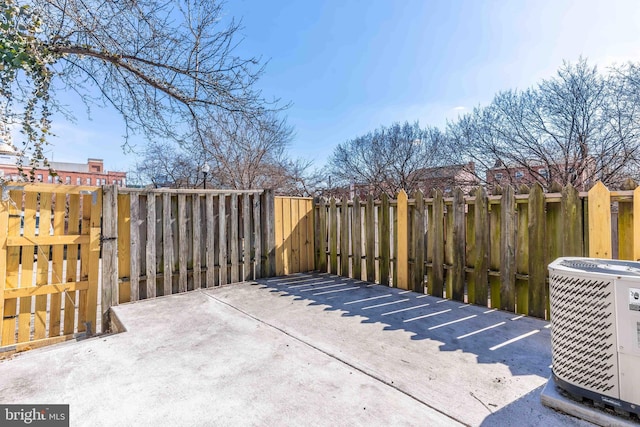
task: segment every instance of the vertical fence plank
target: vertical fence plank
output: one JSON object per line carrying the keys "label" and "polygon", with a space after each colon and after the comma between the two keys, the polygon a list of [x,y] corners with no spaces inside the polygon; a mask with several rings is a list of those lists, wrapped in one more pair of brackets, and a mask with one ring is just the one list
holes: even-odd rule
{"label": "vertical fence plank", "polygon": [[529,231],[528,271],[529,275],[528,292],[528,315],[543,318],[545,317],[546,307],[546,290],[545,283],[547,271],[547,265],[545,261],[545,199],[542,187],[537,182],[532,188],[529,199],[529,205],[528,210],[529,218],[528,233]]}
{"label": "vertical fence plank", "polygon": [[588,192],[589,255],[589,257],[608,259],[612,258],[611,225],[611,216],[610,193],[603,183],[598,181],[594,187]]}
{"label": "vertical fence plank", "polygon": [[163,295],[172,295],[173,271],[173,255],[174,253],[173,246],[172,219],[171,194],[165,192],[162,196],[162,216],[163,220],[162,225],[163,265]]}
{"label": "vertical fence plank", "polygon": [[442,192],[434,189],[432,207],[432,218],[429,218],[429,240],[428,253],[432,254],[432,266],[428,275],[428,293],[437,297],[442,297],[444,288],[444,202]]}
{"label": "vertical fence plank", "polygon": [[[390,266],[391,237],[390,218],[390,205],[388,195],[384,192],[381,196],[381,204],[379,214],[379,228],[380,250],[379,273],[380,271],[380,285],[389,286]],[[359,219],[359,224],[361,223]]]}
{"label": "vertical fence plank", "polygon": [[261,206],[260,202],[261,198],[258,194],[254,194],[252,200],[253,212],[252,216],[253,226],[253,257],[254,279],[262,278],[262,272],[261,268],[262,242],[261,234],[262,230],[260,228],[261,223],[260,218]]}
{"label": "vertical fence plank", "polygon": [[408,235],[408,197],[405,191],[401,190],[397,197],[398,226],[397,231],[397,239],[398,251],[397,255],[398,273],[398,280],[397,287],[403,289],[409,289],[409,282]]}
{"label": "vertical fence plank", "polygon": [[[51,295],[50,308],[50,314],[49,337],[59,336],[61,329],[61,309],[63,298],[67,292],[62,293],[55,293]],[[64,235],[65,220],[66,198],[64,194],[58,193],[55,197],[53,220],[53,227],[54,235],[60,236]],[[54,245],[52,249],[52,263],[51,267],[52,273],[52,279],[54,283],[63,283],[64,251],[64,245]]]}
{"label": "vertical fence plank", "polygon": [[101,303],[103,328],[107,326],[108,318],[108,311],[112,305],[117,305],[119,288],[118,281],[118,267],[117,244],[118,197],[116,185],[104,186],[103,195],[103,209],[102,213],[103,217],[102,232],[102,276]]}
{"label": "vertical fence plank", "polygon": [[214,196],[210,193],[205,194],[205,204],[206,228],[203,232],[206,234],[205,259],[206,266],[205,287],[209,288],[216,285],[215,276],[216,271],[215,266],[216,262],[215,255],[215,229]]}
{"label": "vertical fence plank", "polygon": [[[634,206],[633,208],[634,202],[632,198],[630,201],[618,201],[618,227],[617,231],[618,239],[618,259],[625,260],[634,260],[634,245],[635,241],[634,232],[634,220],[633,216]],[[636,188],[635,182],[631,179],[627,179],[622,186],[622,190],[630,191]]]}
{"label": "vertical fence plank", "polygon": [[329,272],[332,274],[338,274],[338,225],[337,223],[338,219],[336,203],[335,197],[330,199],[329,214]]}
{"label": "vertical fence plank", "polygon": [[375,207],[373,195],[369,194],[367,198],[367,202],[365,212],[365,232],[366,240],[365,245],[366,267],[366,280],[371,283],[375,283],[375,215],[374,211]]}
{"label": "vertical fence plank", "polygon": [[633,250],[632,259],[636,261],[640,261],[640,185],[634,190],[633,197],[633,201],[634,205],[633,212],[633,235],[634,245]]}
{"label": "vertical fence plank", "polygon": [[178,194],[177,198],[178,200],[178,213],[177,217],[178,227],[178,270],[179,274],[178,283],[178,292],[187,292],[187,260],[189,252],[187,230],[187,223],[186,194]]}
{"label": "vertical fence plank", "polygon": [[413,223],[412,242],[414,258],[413,271],[413,283],[412,288],[415,292],[424,293],[425,259],[424,261],[425,249],[425,210],[423,193],[419,189],[414,193],[415,207],[413,211]]}
{"label": "vertical fence plank", "polygon": [[561,209],[562,227],[561,225],[562,239],[562,256],[583,256],[583,222],[582,201],[579,196],[579,192],[570,183],[562,189]]}
{"label": "vertical fence plank", "polygon": [[354,198],[351,218],[352,242],[352,277],[358,280],[362,280],[362,228],[361,226],[362,222],[360,200],[357,194]]}
{"label": "vertical fence plank", "polygon": [[[39,295],[35,297],[34,340],[43,339],[46,337],[47,318],[47,309],[48,295]],[[39,221],[39,236],[48,235],[51,224],[52,193],[40,192]],[[36,286],[45,285],[48,283],[49,262],[49,245],[39,245],[37,248],[37,259]]]}
{"label": "vertical fence plank", "polygon": [[[492,308],[500,308],[501,304],[501,295],[500,288],[501,282],[499,273],[500,269],[501,255],[501,205],[498,203],[492,203],[490,206],[490,214],[489,218],[490,228],[490,236],[489,265],[490,273],[489,277],[490,303]],[[499,187],[496,192],[503,191]]]}
{"label": "vertical fence plank", "polygon": [[244,282],[252,279],[251,256],[251,203],[249,194],[244,194],[242,197],[242,217],[243,225],[242,248],[243,274],[242,277]]}
{"label": "vertical fence plank", "polygon": [[193,248],[193,289],[200,289],[202,286],[202,256],[201,251],[203,246],[202,241],[203,233],[201,233],[202,228],[201,207],[201,194],[193,194],[191,199],[192,209],[192,239],[191,244]]}
{"label": "vertical fence plank", "polygon": [[[1,345],[5,346],[16,342],[16,337],[15,333],[16,327],[17,299],[14,298],[3,301],[4,316],[0,320],[2,324]],[[20,215],[22,208],[22,192],[14,190],[9,191],[8,212],[8,224],[6,236],[0,235],[0,240],[9,236],[18,236],[20,232],[20,224],[21,220]],[[14,289],[19,287],[20,247],[8,247],[6,254],[6,281],[4,281],[2,286],[6,289]],[[62,202],[63,210],[65,204]],[[0,295],[1,300],[4,295]]]}
{"label": "vertical fence plank", "polygon": [[316,243],[316,267],[320,272],[325,273],[328,271],[327,260],[328,239],[327,226],[327,203],[325,199],[320,199],[317,209],[316,234],[317,232]]}
{"label": "vertical fence plank", "polygon": [[307,253],[306,257],[307,257],[308,264],[305,271],[311,271],[316,269],[316,266],[314,262],[315,246],[314,248],[315,240],[313,237],[313,233],[315,228],[314,219],[314,206],[313,199],[308,199],[306,202],[306,212],[305,216],[306,220],[307,230],[306,249]]}
{"label": "vertical fence plank", "polygon": [[501,203],[501,229],[500,252],[500,286],[501,300],[500,309],[514,312],[515,306],[515,246],[516,232],[515,227],[516,223],[515,218],[515,195],[514,190],[509,184],[504,188]]}
{"label": "vertical fence plank", "polygon": [[132,193],[128,195],[129,199],[130,213],[130,280],[130,301],[138,301],[140,298],[140,289],[139,285],[140,271],[140,226],[141,222],[140,213],[139,195],[136,193]]}
{"label": "vertical fence plank", "polygon": [[469,291],[469,302],[472,303],[487,306],[488,300],[488,281],[489,255],[488,250],[490,225],[489,227],[488,198],[485,188],[479,187],[476,191],[474,206],[475,245],[474,262],[474,287],[473,292]]}
{"label": "vertical fence plank", "polygon": [[452,270],[453,276],[452,285],[452,293],[451,297],[455,300],[464,302],[465,286],[465,267],[466,263],[465,256],[465,244],[466,240],[465,233],[465,205],[464,194],[460,188],[454,189],[452,210],[453,218],[453,246],[454,250],[453,255],[453,263]]}
{"label": "vertical fence plank", "polygon": [[[474,268],[476,248],[475,245],[476,232],[475,223],[475,204],[470,201],[465,201],[465,206],[467,211],[465,229],[466,242],[465,259],[465,268],[466,272],[465,276],[467,292],[467,302],[472,304],[472,300],[475,301],[476,285],[475,281],[476,279]],[[475,189],[470,192],[475,197]]]}
{"label": "vertical fence plank", "polygon": [[[20,297],[20,307],[18,317],[18,341],[23,342],[30,340],[30,327],[31,313],[32,297]],[[25,198],[24,222],[23,233],[24,237],[31,237],[35,236],[35,223],[37,203],[37,193],[33,192],[27,192]],[[20,287],[30,287],[33,285],[34,251],[34,245],[22,246],[22,273]]]}
{"label": "vertical fence plank", "polygon": [[228,270],[227,239],[227,225],[226,202],[226,195],[220,195],[219,200],[218,212],[219,218],[219,230],[218,234],[219,250],[219,261],[218,261],[220,273],[220,285],[226,285],[228,282]]}
{"label": "vertical fence plank", "polygon": [[350,235],[349,230],[349,213],[348,200],[345,195],[342,199],[340,209],[340,269],[342,277],[350,277],[349,248]]}
{"label": "vertical fence plank", "polygon": [[[80,196],[76,194],[69,194],[69,234],[76,234],[80,232],[84,235],[91,237],[91,219],[94,206],[98,199],[102,197],[102,190],[98,190],[89,195]],[[74,330],[76,303],[78,307],[78,311],[77,332],[83,332],[87,330],[88,296],[89,289],[74,293],[67,293],[65,300],[65,323],[64,330],[67,335],[67,322],[71,334]],[[87,244],[82,244],[79,249],[80,255],[80,273],[79,280],[88,280],[90,267],[92,269],[91,260],[91,241]],[[67,274],[69,274],[69,267],[70,261],[73,265],[72,277],[77,277],[77,269],[78,245],[72,245],[71,251],[67,247]],[[67,312],[66,303],[69,302],[69,312]],[[70,281],[79,279],[67,278]],[[88,325],[95,328],[96,324]]]}
{"label": "vertical fence plank", "polygon": [[261,204],[263,209],[262,222],[262,229],[264,233],[263,248],[264,257],[263,258],[265,263],[263,269],[262,268],[264,277],[270,277],[274,275],[275,271],[275,237],[274,222],[274,199],[273,190],[266,190],[263,194],[263,201]]}
{"label": "vertical fence plank", "polygon": [[146,253],[146,292],[147,298],[152,298],[156,297],[156,244],[156,198],[154,192],[149,192],[147,195],[147,237],[145,255]]}
{"label": "vertical fence plank", "polygon": [[516,300],[515,307],[516,313],[528,315],[529,287],[529,280],[522,277],[529,275],[529,264],[528,262],[530,229],[529,231],[530,201],[531,197],[530,190],[526,185],[522,185],[519,189],[519,194],[530,194],[529,201],[525,204],[521,199],[516,205],[517,218],[516,237],[516,274],[521,275],[521,278],[516,277],[515,284]]}
{"label": "vertical fence plank", "polygon": [[239,222],[238,201],[238,197],[236,193],[232,193],[230,199],[230,221],[231,229],[229,238],[230,242],[231,271],[230,278],[230,283],[237,283],[239,279],[239,269],[240,267],[238,255],[238,232]]}
{"label": "vertical fence plank", "polygon": [[276,276],[280,276],[284,274],[285,270],[284,263],[285,254],[284,237],[284,228],[283,224],[284,220],[283,207],[283,198],[279,197],[276,197],[274,202],[275,214],[275,230],[276,252]]}
{"label": "vertical fence plank", "polygon": [[293,264],[292,249],[292,241],[291,202],[291,198],[279,198],[282,202],[282,215],[283,219],[282,224],[282,235],[283,257],[283,269],[279,271],[277,275],[286,275],[290,273]]}
{"label": "vertical fence plank", "polygon": [[130,253],[131,247],[131,224],[130,201],[130,195],[117,192],[117,230],[113,237],[117,237],[116,243],[117,247],[117,267],[118,287],[119,285],[117,303],[123,303],[131,301],[131,268],[130,261],[131,257]]}
{"label": "vertical fence plank", "polygon": [[[101,219],[103,196],[102,190],[98,188],[91,200],[90,230],[89,233],[90,237],[89,254],[89,266],[88,277],[89,285],[86,296],[87,305],[86,312],[87,332],[97,332],[96,320],[97,314],[97,298],[98,292],[100,247]],[[102,324],[102,331],[106,330],[108,325]]]}
{"label": "vertical fence plank", "polygon": [[[8,250],[7,241],[9,222],[10,199],[6,200],[0,200],[0,337],[4,337],[6,333],[4,329],[6,327],[10,328],[10,323],[5,321],[5,300],[4,296],[7,279],[7,256]],[[6,190],[3,185],[2,192],[4,197]]]}

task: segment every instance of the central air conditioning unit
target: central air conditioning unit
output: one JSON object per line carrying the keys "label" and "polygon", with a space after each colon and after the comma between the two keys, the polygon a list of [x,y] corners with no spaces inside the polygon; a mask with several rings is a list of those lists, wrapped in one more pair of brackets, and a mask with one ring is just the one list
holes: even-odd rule
{"label": "central air conditioning unit", "polygon": [[603,405],[640,416],[640,262],[581,258],[559,258],[549,265],[552,350],[552,371],[557,386],[576,397],[590,399],[597,405]]}

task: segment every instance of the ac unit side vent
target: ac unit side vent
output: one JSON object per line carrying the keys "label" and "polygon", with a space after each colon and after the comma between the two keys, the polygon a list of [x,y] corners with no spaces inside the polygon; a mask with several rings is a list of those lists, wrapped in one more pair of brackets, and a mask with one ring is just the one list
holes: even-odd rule
{"label": "ac unit side vent", "polygon": [[553,371],[559,378],[586,389],[607,395],[611,395],[618,392],[617,363],[615,339],[616,335],[615,328],[613,282],[588,279],[557,274],[552,274],[550,278]]}

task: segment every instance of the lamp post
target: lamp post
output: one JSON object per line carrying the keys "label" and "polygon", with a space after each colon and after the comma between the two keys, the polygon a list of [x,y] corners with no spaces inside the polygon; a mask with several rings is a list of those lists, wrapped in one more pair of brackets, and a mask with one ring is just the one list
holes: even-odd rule
{"label": "lamp post", "polygon": [[202,166],[201,170],[203,174],[204,178],[203,189],[206,189],[206,184],[207,174],[209,173],[210,169],[210,167],[208,163],[206,163]]}

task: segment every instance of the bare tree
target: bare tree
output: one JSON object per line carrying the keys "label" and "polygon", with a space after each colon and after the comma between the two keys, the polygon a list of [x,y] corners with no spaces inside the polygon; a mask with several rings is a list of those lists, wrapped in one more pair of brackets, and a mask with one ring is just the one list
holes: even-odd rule
{"label": "bare tree", "polygon": [[[8,100],[3,106],[8,116],[20,123],[28,136],[23,151],[26,156],[44,157],[42,148],[49,134],[51,108],[60,108],[55,101],[56,90],[77,91],[88,104],[96,102],[112,105],[123,116],[128,131],[141,132],[154,137],[181,141],[195,137],[198,142],[204,143],[203,123],[207,123],[221,111],[241,114],[248,118],[259,116],[267,109],[276,109],[275,102],[268,103],[254,85],[264,70],[257,58],[240,58],[234,54],[240,24],[232,20],[226,25],[220,0],[6,0],[2,6],[3,53],[0,80],[2,93]],[[92,97],[96,90],[99,94],[96,99]]]}
{"label": "bare tree", "polygon": [[386,193],[394,196],[401,189],[412,191],[418,188],[420,183],[424,178],[423,173],[425,169],[442,164],[443,154],[439,149],[443,144],[445,136],[436,128],[420,128],[418,121],[412,124],[406,122],[402,124],[396,123],[387,128],[383,126],[376,130],[340,144],[336,147],[329,161],[330,174],[333,180],[333,184],[346,186],[355,184],[367,186],[374,194]]}
{"label": "bare tree", "polygon": [[455,152],[459,153],[459,157],[474,160],[481,174],[493,168],[507,171],[506,178],[513,184],[518,184],[517,179],[509,170],[525,170],[529,179],[548,187],[555,181],[584,188],[601,179],[605,184],[618,185],[630,170],[629,165],[637,164],[640,157],[638,133],[639,118],[637,108],[625,94],[623,81],[613,74],[604,76],[582,59],[576,64],[564,63],[555,77],[541,82],[536,88],[523,91],[507,91],[497,94],[489,106],[475,109],[472,113],[449,125],[448,129]]}

